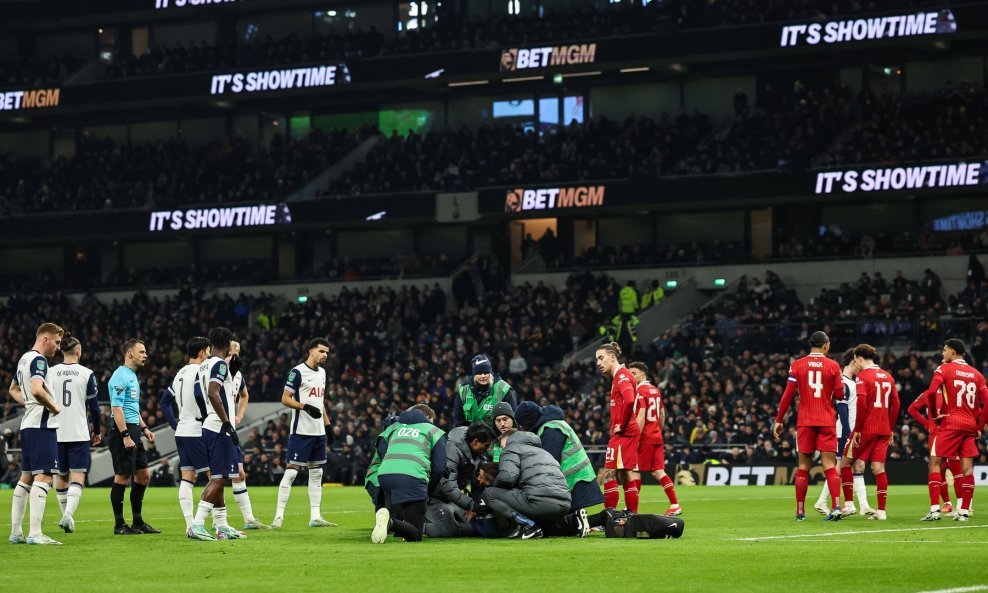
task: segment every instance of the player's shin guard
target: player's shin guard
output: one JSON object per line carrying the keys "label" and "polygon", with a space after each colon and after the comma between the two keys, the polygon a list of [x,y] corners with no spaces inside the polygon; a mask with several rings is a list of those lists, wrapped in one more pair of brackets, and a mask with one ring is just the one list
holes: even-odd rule
{"label": "player's shin guard", "polygon": [[808,471],[801,469],[797,469],[794,482],[795,482],[797,505],[797,514],[805,514],[805,501],[808,489],[808,481],[809,475]]}
{"label": "player's shin guard", "polygon": [[832,502],[831,508],[835,509],[840,508],[841,480],[837,468],[830,468],[825,471],[825,475]]}
{"label": "player's shin guard", "polygon": [[83,490],[83,485],[77,482],[72,482],[69,486],[67,493],[67,499],[63,514],[72,519],[80,503]]}
{"label": "player's shin guard", "polygon": [[66,513],[66,509],[68,494],[68,488],[62,489],[56,488],[56,498],[59,505],[60,510],[63,515]]}
{"label": "player's shin guard", "polygon": [[939,510],[940,498],[940,491],[942,480],[942,475],[938,472],[930,472],[928,477],[929,497],[930,495],[931,508],[936,506]]}
{"label": "player's shin guard", "polygon": [[853,488],[855,496],[862,511],[870,508],[867,498],[867,491],[863,473],[853,473]]}
{"label": "player's shin guard", "polygon": [[178,500],[186,525],[187,530],[192,526],[194,517],[193,502],[193,483],[184,479],[179,482]]}
{"label": "player's shin guard", "polygon": [[638,513],[640,495],[639,497],[639,490],[640,480],[634,480],[624,486],[624,496],[626,508],[634,513]]}
{"label": "player's shin guard", "polygon": [[42,535],[42,525],[47,499],[51,486],[37,480],[32,485],[30,496],[30,525],[28,537],[36,537]]}
{"label": "player's shin guard", "polygon": [[671,505],[677,505],[678,501],[674,486],[674,483],[668,475],[665,475],[659,480]]}
{"label": "player's shin guard", "polygon": [[845,504],[853,502],[853,470],[849,465],[841,468],[840,472],[841,480],[841,486]]}
{"label": "player's shin guard", "polygon": [[297,475],[298,471],[293,468],[289,468],[285,472],[279,485],[276,514],[275,518],[284,517],[284,511],[290,495],[292,486]]}
{"label": "player's shin guard", "polygon": [[251,503],[247,488],[246,482],[233,482],[233,495],[243,517],[245,522],[249,522],[254,520]]}
{"label": "player's shin guard", "polygon": [[19,481],[15,486],[12,499],[11,516],[12,524],[11,531],[11,535],[23,535],[22,526],[28,503],[31,491],[31,485]]}
{"label": "player's shin guard", "polygon": [[961,508],[965,511],[970,511],[973,500],[973,497],[975,489],[975,483],[974,474],[963,476],[962,487],[962,492],[961,496],[962,504]]}
{"label": "player's shin guard", "polygon": [[616,508],[620,496],[617,479],[610,479],[605,482],[604,486],[605,508]]}
{"label": "player's shin guard", "polygon": [[877,494],[878,510],[883,511],[886,509],[887,496],[888,492],[888,478],[886,472],[882,472],[875,475]]}
{"label": "player's shin guard", "polygon": [[321,467],[309,468],[308,490],[310,509],[310,520],[316,519],[321,517],[321,507],[322,487],[323,469]]}

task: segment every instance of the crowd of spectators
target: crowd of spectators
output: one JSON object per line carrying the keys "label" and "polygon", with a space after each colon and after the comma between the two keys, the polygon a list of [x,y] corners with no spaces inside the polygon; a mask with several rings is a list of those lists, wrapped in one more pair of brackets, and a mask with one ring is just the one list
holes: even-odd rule
{"label": "crowd of spectators", "polygon": [[313,279],[333,281],[350,281],[377,278],[389,278],[446,277],[462,262],[463,258],[452,257],[444,253],[435,255],[401,254],[390,257],[376,258],[355,258],[347,256],[340,256],[329,259],[317,267],[312,275]]}
{"label": "crowd of spectators", "polygon": [[168,208],[180,205],[203,203],[246,203],[284,199],[353,149],[367,130],[326,132],[313,128],[307,136],[290,142],[281,135],[274,136],[266,149],[253,150],[243,138],[234,137],[198,145],[176,138],[166,141],[118,143],[108,138],[82,138],[73,157],[59,155],[46,166],[10,155],[0,155],[0,216],[35,212],[102,210],[133,208]]}
{"label": "crowd of spectators", "polygon": [[68,53],[60,57],[51,55],[44,59],[22,59],[0,62],[0,90],[9,88],[17,90],[35,88],[56,86],[60,83],[71,73],[82,65],[82,61]]}
{"label": "crowd of spectators", "polygon": [[[369,446],[389,414],[415,403],[427,403],[439,412],[438,426],[448,427],[456,383],[467,378],[470,357],[484,351],[522,399],[562,405],[575,429],[589,446],[605,443],[609,386],[589,363],[562,368],[558,363],[613,313],[619,286],[605,275],[572,274],[563,290],[539,283],[507,288],[492,279],[481,296],[464,294],[451,309],[440,287],[354,290],[345,288],[337,296],[316,295],[304,303],[280,303],[268,295],[228,297],[183,291],[174,297],[155,299],[138,292],[132,299],[103,304],[91,298],[76,304],[57,294],[14,297],[0,307],[0,385],[9,385],[12,366],[40,320],[56,320],[78,334],[83,344],[83,363],[95,369],[101,387],[122,359],[117,346],[130,336],[145,339],[150,356],[141,374],[144,421],[154,429],[164,423],[158,395],[185,361],[181,346],[189,335],[204,335],[209,325],[228,325],[243,342],[244,372],[252,401],[278,401],[287,371],[304,357],[303,342],[314,335],[329,335],[334,346],[325,365],[333,438],[327,478],[348,483],[359,480],[371,450]],[[975,276],[965,290],[944,300],[939,279],[931,269],[920,280],[874,273],[825,290],[806,304],[774,274],[745,279],[711,305],[694,312],[652,344],[639,343],[627,358],[645,361],[666,396],[670,455],[689,461],[722,455],[736,445],[745,459],[786,458],[794,444],[777,444],[767,437],[790,359],[804,351],[808,334],[819,327],[831,333],[836,351],[863,340],[876,343],[899,382],[905,405],[915,397],[929,379],[936,357],[928,356],[947,332],[968,338],[974,361],[988,371],[988,282]],[[262,483],[277,483],[283,468],[288,418],[281,417],[246,438],[247,464]],[[892,459],[921,459],[925,454],[920,427],[903,419],[902,438],[892,450]],[[893,357],[888,347],[901,337],[908,354]],[[14,411],[9,398],[5,399],[4,416]]]}

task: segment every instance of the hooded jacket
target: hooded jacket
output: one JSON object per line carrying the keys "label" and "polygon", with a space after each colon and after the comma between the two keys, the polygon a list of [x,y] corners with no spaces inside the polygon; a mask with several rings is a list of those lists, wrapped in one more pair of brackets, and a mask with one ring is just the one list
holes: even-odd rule
{"label": "hooded jacket", "polygon": [[564,476],[557,461],[547,452],[543,450],[541,441],[534,433],[518,432],[509,437],[500,458],[498,475],[493,485],[494,487],[510,489],[514,488],[522,490],[528,499],[563,502],[568,506],[571,502],[571,496]]}
{"label": "hooded jacket", "polygon": [[465,486],[473,483],[473,473],[477,465],[484,456],[475,457],[466,440],[467,427],[456,427],[447,435],[446,460],[446,471],[440,483],[439,490],[444,499],[464,510],[473,510],[475,506],[474,499],[462,490]]}
{"label": "hooded jacket", "polygon": [[[562,453],[566,443],[566,436],[559,430],[552,428],[547,428],[540,437],[543,449],[549,453],[557,462],[561,462],[562,457]],[[549,405],[542,408],[539,418],[535,424],[529,430],[535,434],[547,422],[555,420],[565,421],[565,415],[562,409],[557,406]]]}

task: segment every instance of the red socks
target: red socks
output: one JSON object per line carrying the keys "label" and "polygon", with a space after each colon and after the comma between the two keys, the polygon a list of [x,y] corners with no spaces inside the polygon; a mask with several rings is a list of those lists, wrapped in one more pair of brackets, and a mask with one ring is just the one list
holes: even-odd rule
{"label": "red socks", "polygon": [[888,480],[886,472],[882,472],[875,476],[877,490],[878,510],[883,511],[886,509],[886,505],[888,488]]}
{"label": "red socks", "polygon": [[668,498],[671,505],[677,505],[678,503],[677,496],[674,488],[674,484],[672,480],[668,475],[664,475],[660,480],[660,484],[663,488]]}
{"label": "red socks", "polygon": [[617,479],[606,480],[604,486],[605,508],[615,509],[619,499],[619,491]]}
{"label": "red socks", "polygon": [[[961,506],[963,510],[969,511],[973,500],[973,496],[975,488],[975,483],[974,476],[973,474],[962,477],[962,502]],[[955,479],[955,485],[957,480]]]}
{"label": "red socks", "polygon": [[638,513],[639,503],[639,489],[641,482],[640,480],[635,480],[624,486],[624,496],[626,508],[634,513]]}
{"label": "red socks", "polygon": [[[940,504],[942,477],[939,472],[932,472],[929,474],[928,483],[931,506],[935,506]],[[956,485],[956,478],[955,483]]]}
{"label": "red socks", "polygon": [[[962,486],[964,482],[963,477],[963,472],[960,460],[952,459],[947,461],[947,467],[951,473],[954,479],[954,491],[956,500],[959,501],[964,498],[962,490]],[[945,494],[944,501],[949,501],[949,496]],[[946,489],[946,482],[943,487]]]}
{"label": "red socks", "polygon": [[[942,481],[940,485],[940,499],[942,503],[946,503],[950,502],[950,498],[949,494],[948,485],[946,481]],[[960,486],[958,482],[958,478],[955,478],[954,483],[955,493],[958,493],[958,501],[959,499],[959,490]]]}
{"label": "red socks", "polygon": [[837,468],[831,468],[824,471],[832,502],[832,508],[836,509],[840,507],[841,484],[841,480]]}
{"label": "red socks", "polygon": [[797,514],[805,514],[805,501],[807,493],[809,473],[806,470],[798,469],[795,476],[795,482],[797,502]]}
{"label": "red socks", "polygon": [[849,502],[853,502],[853,471],[851,466],[842,467],[840,472],[841,478],[841,483],[845,504]]}

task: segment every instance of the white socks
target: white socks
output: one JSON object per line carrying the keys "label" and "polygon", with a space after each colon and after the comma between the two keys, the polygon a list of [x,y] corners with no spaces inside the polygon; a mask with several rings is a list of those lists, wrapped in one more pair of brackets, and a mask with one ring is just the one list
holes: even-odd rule
{"label": "white socks", "polygon": [[289,468],[285,472],[279,485],[276,514],[274,518],[283,518],[285,509],[291,492],[292,485],[298,473],[297,469]]}
{"label": "white socks", "polygon": [[826,505],[830,497],[829,487],[826,481],[824,481],[817,503],[819,505],[821,504]]}
{"label": "white socks", "polygon": [[255,521],[255,518],[252,512],[252,508],[247,489],[246,482],[233,482],[233,495],[243,517],[245,522]]}
{"label": "white socks", "polygon": [[42,522],[44,515],[48,493],[52,486],[36,480],[32,486],[30,494],[30,525],[28,537],[36,537],[42,535]]}
{"label": "white socks", "polygon": [[194,525],[199,526],[205,525],[205,521],[210,515],[213,509],[214,505],[211,503],[201,500],[198,505],[197,511],[194,520]]}
{"label": "white socks", "polygon": [[224,507],[214,507],[212,510],[213,526],[214,528],[225,527],[229,527],[227,519],[228,518],[227,509],[224,505]]}
{"label": "white socks", "polygon": [[56,496],[62,516],[66,514],[66,508],[68,493],[68,489],[60,489],[56,487]]}
{"label": "white socks", "polygon": [[19,481],[14,488],[11,511],[11,518],[12,522],[11,535],[19,536],[23,536],[22,524],[28,504],[28,500],[31,492],[31,485]]}
{"label": "white socks", "polygon": [[76,482],[72,482],[69,486],[66,496],[66,503],[62,514],[69,518],[73,518],[76,511],[80,503],[83,490],[83,486]]}
{"label": "white socks", "polygon": [[323,469],[319,467],[317,468],[309,468],[309,473],[308,490],[310,506],[310,521],[321,517],[321,508],[322,486]]}
{"label": "white socks", "polygon": [[867,492],[863,473],[855,473],[853,476],[853,488],[855,496],[861,509],[865,509],[870,508],[867,498]]}
{"label": "white socks", "polygon": [[187,530],[192,527],[194,517],[193,512],[193,483],[183,479],[179,482],[178,497],[179,502],[186,524]]}

